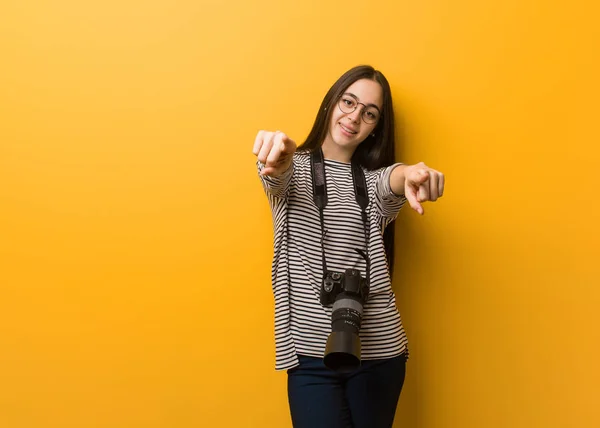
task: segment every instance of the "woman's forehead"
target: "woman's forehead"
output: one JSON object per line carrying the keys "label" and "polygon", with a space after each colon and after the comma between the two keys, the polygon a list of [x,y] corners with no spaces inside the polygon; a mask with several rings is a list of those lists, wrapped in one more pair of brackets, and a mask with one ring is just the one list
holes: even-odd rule
{"label": "woman's forehead", "polygon": [[348,87],[345,92],[355,95],[359,100],[361,102],[365,104],[373,104],[381,108],[383,95],[381,85],[376,81],[368,79],[360,79]]}

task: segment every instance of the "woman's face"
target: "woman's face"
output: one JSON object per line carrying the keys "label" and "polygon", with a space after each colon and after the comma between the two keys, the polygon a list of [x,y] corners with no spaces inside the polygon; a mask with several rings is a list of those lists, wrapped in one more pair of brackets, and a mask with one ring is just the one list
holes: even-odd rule
{"label": "woman's face", "polygon": [[330,123],[327,135],[323,144],[323,149],[331,152],[344,153],[351,157],[359,144],[365,140],[376,127],[381,115],[383,99],[383,92],[381,86],[378,82],[368,79],[361,79],[349,86],[340,99],[333,104]]}

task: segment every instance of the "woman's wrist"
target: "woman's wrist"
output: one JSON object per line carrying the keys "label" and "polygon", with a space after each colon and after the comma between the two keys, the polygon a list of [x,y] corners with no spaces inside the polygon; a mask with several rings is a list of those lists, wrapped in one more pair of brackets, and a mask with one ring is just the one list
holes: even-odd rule
{"label": "woman's wrist", "polygon": [[405,179],[408,168],[410,168],[410,165],[400,164],[395,167],[390,175],[390,188],[395,195],[402,196],[405,194]]}

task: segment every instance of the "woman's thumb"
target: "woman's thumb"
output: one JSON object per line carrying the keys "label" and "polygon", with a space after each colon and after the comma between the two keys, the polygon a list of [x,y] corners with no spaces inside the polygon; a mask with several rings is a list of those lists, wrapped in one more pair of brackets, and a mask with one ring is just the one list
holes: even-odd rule
{"label": "woman's thumb", "polygon": [[412,174],[411,178],[414,184],[420,185],[426,182],[429,178],[429,174],[427,170],[425,169],[419,169]]}

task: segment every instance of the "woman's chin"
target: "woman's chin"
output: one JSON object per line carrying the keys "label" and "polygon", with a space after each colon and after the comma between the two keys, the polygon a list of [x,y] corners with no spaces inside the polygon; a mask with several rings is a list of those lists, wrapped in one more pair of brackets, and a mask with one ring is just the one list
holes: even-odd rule
{"label": "woman's chin", "polygon": [[334,140],[334,144],[336,145],[338,150],[340,150],[344,152],[350,152],[353,154],[354,150],[355,151],[359,144],[360,143],[354,140],[350,141],[346,139],[336,139],[338,140]]}

